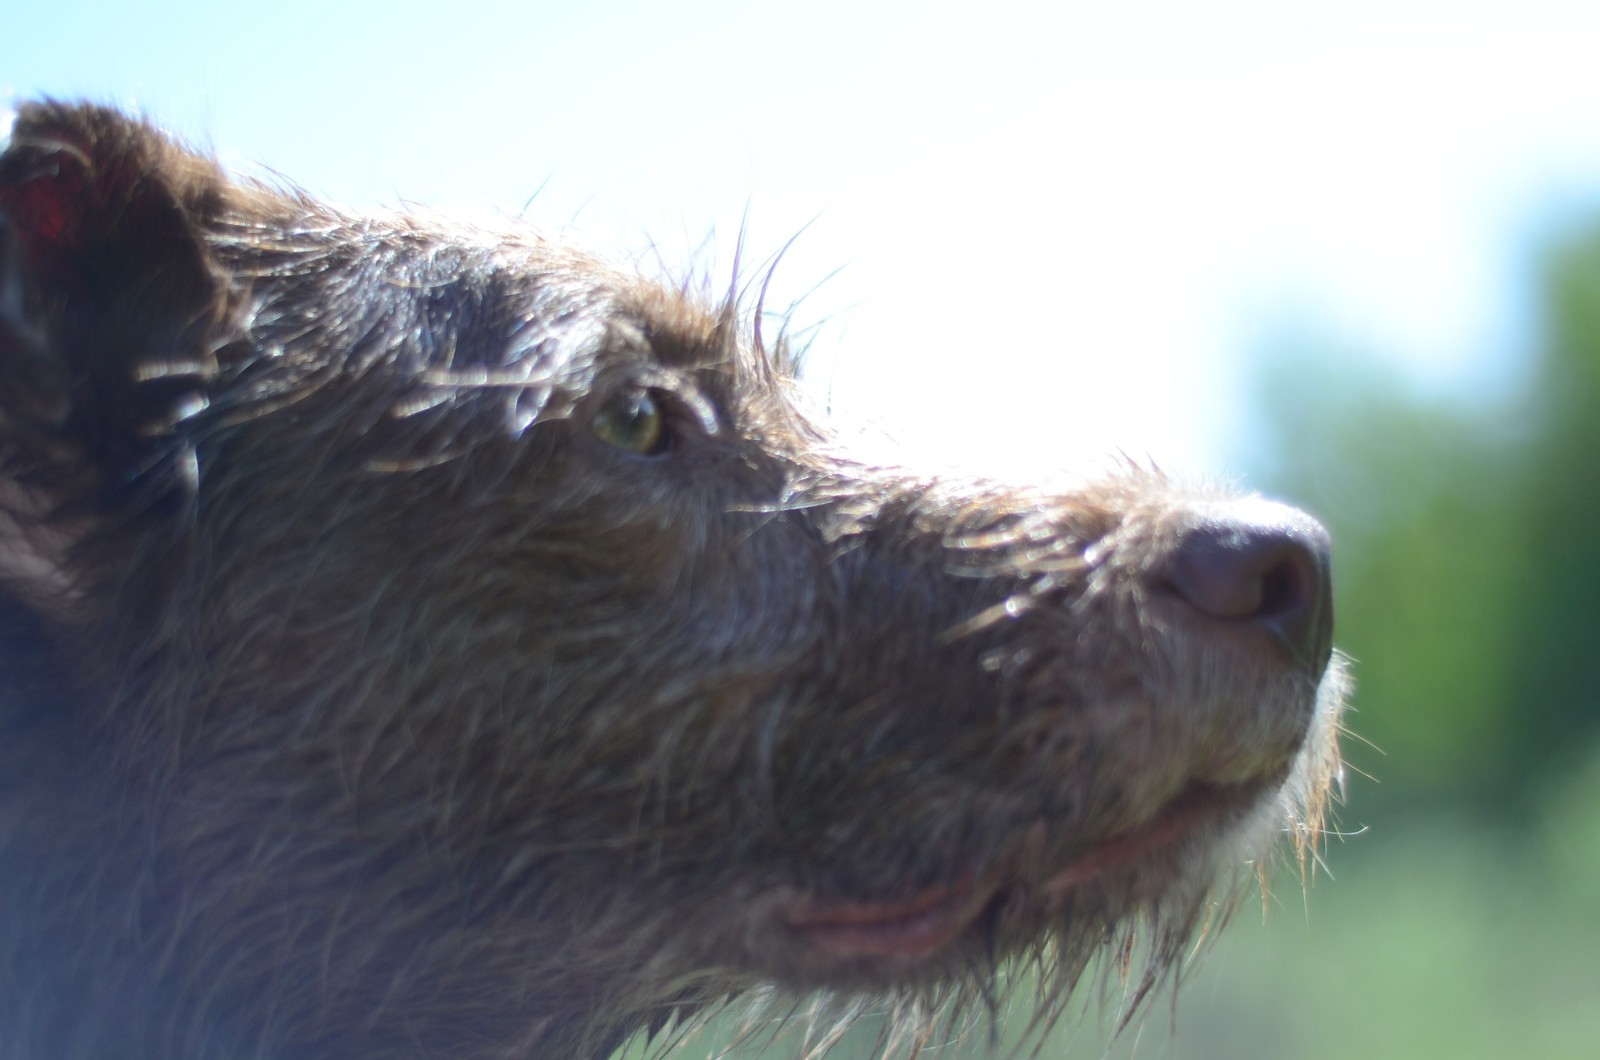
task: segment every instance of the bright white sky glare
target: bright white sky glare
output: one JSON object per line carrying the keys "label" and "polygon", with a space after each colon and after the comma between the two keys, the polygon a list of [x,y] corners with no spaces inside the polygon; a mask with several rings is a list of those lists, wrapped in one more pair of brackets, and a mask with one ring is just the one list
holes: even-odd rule
{"label": "bright white sky glare", "polygon": [[1470,397],[1511,383],[1531,343],[1526,280],[1538,239],[1600,201],[1600,3],[1355,0],[1315,5],[1266,0],[1131,2],[634,0],[507,3],[149,3],[10,0],[0,36],[0,93],[91,97],[137,106],[245,170],[262,163],[344,206],[411,203],[520,212],[548,227],[572,228],[586,245],[626,258],[653,245],[670,268],[694,259],[725,273],[742,223],[748,263],[757,263],[803,229],[784,259],[768,304],[804,297],[797,320],[820,325],[807,377],[817,390],[918,448],[989,469],[1066,467],[1120,448],[1186,470],[1237,471],[1244,367],[1286,325],[1395,362],[1412,385]]}

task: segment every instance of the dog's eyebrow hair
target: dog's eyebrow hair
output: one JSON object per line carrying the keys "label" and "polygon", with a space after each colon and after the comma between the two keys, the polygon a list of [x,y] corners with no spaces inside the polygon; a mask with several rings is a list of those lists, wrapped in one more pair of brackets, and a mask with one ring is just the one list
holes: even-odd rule
{"label": "dog's eyebrow hair", "polygon": [[664,366],[676,368],[707,368],[724,367],[731,372],[737,369],[735,353],[737,328],[729,313],[715,314],[687,299],[655,286],[635,283],[622,293],[619,302],[620,309],[639,329],[655,359]]}

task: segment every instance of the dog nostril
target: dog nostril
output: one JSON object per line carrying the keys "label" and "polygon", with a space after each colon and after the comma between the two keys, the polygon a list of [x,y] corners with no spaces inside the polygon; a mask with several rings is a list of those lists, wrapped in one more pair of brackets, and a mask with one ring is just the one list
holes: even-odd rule
{"label": "dog nostril", "polygon": [[1214,511],[1202,522],[1184,533],[1161,571],[1158,583],[1210,618],[1231,623],[1250,624],[1270,631],[1303,666],[1320,674],[1331,654],[1332,617],[1328,534],[1318,523],[1294,508],[1252,500]]}

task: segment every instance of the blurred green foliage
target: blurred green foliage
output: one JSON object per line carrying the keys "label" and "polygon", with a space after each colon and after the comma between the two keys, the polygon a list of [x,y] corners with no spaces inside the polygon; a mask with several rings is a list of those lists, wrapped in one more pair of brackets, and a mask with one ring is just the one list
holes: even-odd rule
{"label": "blurred green foliage", "polygon": [[1600,369],[1600,235],[1599,230],[1563,244],[1549,255],[1539,278],[1541,331],[1536,362],[1525,382],[1464,407],[1418,398],[1368,362],[1315,350],[1280,350],[1262,380],[1262,408],[1270,428],[1268,490],[1292,497],[1320,515],[1335,535],[1339,644],[1358,660],[1359,694],[1351,728],[1372,746],[1349,745],[1351,763],[1381,782],[1361,789],[1360,802],[1371,810],[1443,804],[1508,821],[1522,821],[1600,738]]}
{"label": "blurred green foliage", "polygon": [[1538,330],[1525,371],[1496,392],[1449,400],[1417,394],[1377,362],[1307,340],[1279,337],[1263,357],[1258,404],[1266,433],[1253,483],[1316,511],[1334,533],[1339,645],[1356,658],[1357,691],[1345,746],[1352,773],[1340,824],[1353,836],[1332,842],[1325,858],[1334,880],[1317,880],[1302,910],[1292,879],[1278,882],[1278,908],[1265,930],[1237,923],[1179,997],[1176,1020],[1149,1019],[1140,1040],[1116,1042],[1112,1055],[1199,1058],[1586,1058],[1600,1054],[1600,616],[1600,225],[1570,234],[1544,254],[1535,276]]}

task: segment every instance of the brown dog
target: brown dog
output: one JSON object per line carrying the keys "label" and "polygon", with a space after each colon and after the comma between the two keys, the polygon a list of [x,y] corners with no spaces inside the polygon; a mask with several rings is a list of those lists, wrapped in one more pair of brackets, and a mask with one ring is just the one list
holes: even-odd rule
{"label": "brown dog", "polygon": [[1006,962],[1035,961],[1049,1015],[1097,951],[1123,961],[1136,931],[1148,939],[1147,987],[1278,830],[1312,841],[1332,777],[1343,678],[1333,664],[1326,536],[1308,516],[1267,502],[1186,491],[1139,469],[1069,494],[958,481],[858,462],[795,409],[785,359],[739,327],[736,306],[706,307],[521,228],[489,232],[413,215],[347,216],[300,194],[238,181],[143,123],[102,108],[41,103],[22,107],[0,162],[0,1051],[9,1060],[603,1056],[621,1039],[757,986],[878,997],[898,1012],[903,1043],[927,1034],[945,1002],[992,1004]]}

